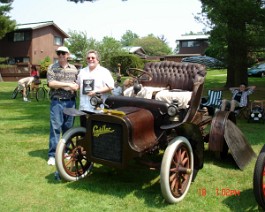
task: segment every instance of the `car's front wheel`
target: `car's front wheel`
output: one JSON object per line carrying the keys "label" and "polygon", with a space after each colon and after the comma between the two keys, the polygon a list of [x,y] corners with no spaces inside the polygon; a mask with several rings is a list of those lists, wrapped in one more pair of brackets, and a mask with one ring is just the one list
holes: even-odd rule
{"label": "car's front wheel", "polygon": [[191,182],[193,174],[194,164],[194,158],[192,149],[190,144],[188,140],[184,137],[177,137],[170,142],[165,152],[162,160],[160,178],[161,190],[164,197],[167,202],[171,203],[175,203],[179,202],[184,199],[189,189]]}
{"label": "car's front wheel", "polygon": [[86,129],[83,127],[75,127],[77,128],[72,128],[65,133],[62,138],[59,142],[57,146],[55,160],[57,169],[61,178],[67,181],[76,181],[83,178],[88,175],[91,170],[93,166],[93,163],[87,160],[87,144],[85,140]]}

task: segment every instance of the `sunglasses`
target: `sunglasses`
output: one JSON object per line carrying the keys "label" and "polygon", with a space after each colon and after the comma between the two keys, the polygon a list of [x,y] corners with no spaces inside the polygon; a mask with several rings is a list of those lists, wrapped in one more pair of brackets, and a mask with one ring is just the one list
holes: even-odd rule
{"label": "sunglasses", "polygon": [[67,52],[59,51],[57,53],[58,57],[60,54],[65,55],[66,53]]}
{"label": "sunglasses", "polygon": [[93,60],[96,58],[94,57],[87,57],[88,60],[92,59]]}

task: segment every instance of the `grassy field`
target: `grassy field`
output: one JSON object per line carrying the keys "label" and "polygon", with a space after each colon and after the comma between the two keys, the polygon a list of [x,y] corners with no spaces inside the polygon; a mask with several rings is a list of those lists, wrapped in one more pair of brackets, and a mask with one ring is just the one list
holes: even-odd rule
{"label": "grassy field", "polygon": [[[252,181],[255,159],[242,171],[238,168],[230,155],[224,162],[215,158],[213,153],[208,151],[208,147],[205,143],[205,159],[204,168],[200,170],[185,199],[177,204],[167,204],[162,197],[159,182],[159,171],[152,171],[137,165],[125,170],[114,170],[97,164],[91,175],[79,182],[64,182],[56,181],[54,177],[55,167],[47,165],[48,140],[49,132],[49,101],[37,102],[33,100],[29,102],[23,102],[21,98],[15,99],[9,98],[17,82],[0,82],[0,138],[1,142],[0,151],[1,170],[0,175],[0,211],[103,211],[132,211],[137,212],[168,211],[259,211],[254,197],[252,187]],[[264,124],[258,123],[248,123],[242,118],[237,124],[251,145],[254,151],[258,154],[265,141]],[[210,88],[221,89],[225,84],[226,71],[209,71],[207,76],[204,93]],[[250,99],[265,99],[265,79],[251,77],[249,85],[257,85],[257,89]],[[230,98],[229,92],[224,90],[224,96]],[[231,190],[236,191],[238,195],[231,195]]]}

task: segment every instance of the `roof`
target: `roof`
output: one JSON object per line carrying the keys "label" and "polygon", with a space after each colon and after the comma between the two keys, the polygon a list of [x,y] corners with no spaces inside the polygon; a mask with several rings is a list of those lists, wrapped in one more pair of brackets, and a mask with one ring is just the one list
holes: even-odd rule
{"label": "roof", "polygon": [[69,38],[69,35],[67,34],[61,29],[52,21],[48,21],[44,22],[30,23],[23,24],[19,24],[16,26],[16,30],[28,29],[32,29],[33,30],[49,26],[53,26],[57,29],[67,38]]}
{"label": "roof", "polygon": [[135,53],[140,51],[145,54],[145,52],[143,48],[142,47],[132,46],[126,46],[128,47],[123,47],[123,49],[124,49],[130,53]]}
{"label": "roof", "polygon": [[175,40],[177,41],[192,40],[207,40],[209,39],[209,35],[184,35]]}

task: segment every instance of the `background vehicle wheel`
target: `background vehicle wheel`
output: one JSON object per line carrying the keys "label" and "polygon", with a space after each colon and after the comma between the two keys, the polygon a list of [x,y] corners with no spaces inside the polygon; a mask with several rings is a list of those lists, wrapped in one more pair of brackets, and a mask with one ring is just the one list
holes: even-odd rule
{"label": "background vehicle wheel", "polygon": [[41,87],[37,89],[36,96],[36,100],[39,101],[43,101],[45,98],[46,93],[44,89],[44,88]]}
{"label": "background vehicle wheel", "polygon": [[14,99],[16,98],[19,91],[19,87],[17,86],[12,93],[11,98]]}
{"label": "background vehicle wheel", "polygon": [[264,145],[261,150],[259,154],[255,165],[253,177],[253,190],[255,198],[258,204],[265,210],[265,145]]}
{"label": "background vehicle wheel", "polygon": [[87,152],[87,142],[85,142],[85,137],[86,129],[82,127],[77,127],[69,130],[64,134],[62,138],[59,142],[56,150],[56,154],[55,158],[56,164],[57,169],[61,178],[67,181],[76,181],[87,176],[93,167],[93,163],[87,160],[86,154]]}
{"label": "background vehicle wheel", "polygon": [[193,151],[189,142],[185,137],[177,137],[170,142],[165,152],[163,157],[161,166],[160,179],[161,189],[163,196],[167,202],[171,203],[175,203],[179,202],[184,199],[189,189],[193,175],[194,161]]}

